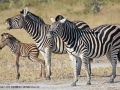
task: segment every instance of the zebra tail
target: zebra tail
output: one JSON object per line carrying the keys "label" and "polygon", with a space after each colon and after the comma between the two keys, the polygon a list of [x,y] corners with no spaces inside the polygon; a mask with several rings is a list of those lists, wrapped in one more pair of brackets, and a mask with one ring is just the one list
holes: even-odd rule
{"label": "zebra tail", "polygon": [[118,56],[118,60],[120,63],[120,51],[119,49]]}

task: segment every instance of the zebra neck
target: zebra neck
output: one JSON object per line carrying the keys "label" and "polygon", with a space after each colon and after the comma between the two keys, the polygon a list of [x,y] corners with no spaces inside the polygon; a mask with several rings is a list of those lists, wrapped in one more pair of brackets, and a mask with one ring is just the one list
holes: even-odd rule
{"label": "zebra neck", "polygon": [[35,22],[30,20],[26,20],[25,23],[24,29],[28,32],[26,33],[30,33],[29,34],[36,42],[37,39],[43,37],[41,38],[45,38],[42,36],[46,36],[46,35],[48,32],[48,28],[50,28],[50,25],[43,24],[37,23]]}
{"label": "zebra neck", "polygon": [[45,42],[46,44],[46,38],[47,40],[46,34],[47,34],[50,27],[50,25],[37,23],[33,21],[27,19],[25,20],[25,24],[24,29],[28,32],[26,33],[30,33],[28,34],[33,38],[36,43],[36,44],[39,49],[43,49],[44,47]]}
{"label": "zebra neck", "polygon": [[62,38],[63,41],[66,45],[66,47],[71,48],[72,46],[78,44],[76,43],[79,39],[79,36],[77,34],[79,33],[75,32],[71,31],[73,30],[63,30],[61,34],[58,35]]}
{"label": "zebra neck", "polygon": [[7,45],[14,54],[18,49],[19,47],[20,49],[20,42],[18,41],[9,41]]}

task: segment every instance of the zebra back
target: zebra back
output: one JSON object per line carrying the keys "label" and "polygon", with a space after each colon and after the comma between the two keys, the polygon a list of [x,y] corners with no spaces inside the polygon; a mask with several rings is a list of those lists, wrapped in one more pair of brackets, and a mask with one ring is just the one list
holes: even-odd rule
{"label": "zebra back", "polygon": [[[88,57],[94,58],[95,57],[99,57],[106,54],[106,53],[110,51],[111,48],[114,48],[118,54],[118,51],[120,47],[120,43],[119,41],[120,37],[119,33],[120,35],[120,28],[116,27],[118,26],[111,25],[105,24],[107,25],[102,25],[93,29],[89,30],[91,29],[79,30],[79,28],[73,23],[72,23],[69,21],[65,19],[58,21],[54,23],[53,22],[50,31],[53,33],[51,34],[56,34],[60,36],[65,43],[67,48],[69,49],[69,52],[73,53],[77,53],[78,56],[78,53],[86,51],[84,52],[86,52]],[[115,47],[117,46],[119,48],[116,48]],[[109,38],[108,36],[109,34]]]}

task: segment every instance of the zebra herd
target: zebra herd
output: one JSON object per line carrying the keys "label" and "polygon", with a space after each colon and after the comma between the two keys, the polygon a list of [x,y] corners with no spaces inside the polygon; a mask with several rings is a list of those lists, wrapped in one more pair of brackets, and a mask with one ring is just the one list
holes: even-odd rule
{"label": "zebra herd", "polygon": [[[101,25],[95,28],[91,29],[90,28],[85,22],[81,21],[70,21],[64,18],[63,16],[59,15],[54,19],[55,18],[50,18],[52,22],[52,24],[51,25],[45,24],[45,23],[42,18],[28,11],[28,8],[24,8],[19,14],[5,20],[5,22],[9,24],[8,30],[15,29],[25,29],[25,30],[34,40],[36,44],[37,50],[35,46],[31,47],[33,51],[30,51],[34,53],[32,53],[28,55],[29,59],[31,59],[36,58],[34,60],[39,61],[43,68],[44,75],[45,77],[44,67],[44,63],[42,60],[38,59],[38,53],[40,50],[40,52],[43,56],[45,60],[45,63],[47,67],[48,73],[47,73],[45,78],[46,80],[50,80],[51,72],[51,55],[52,53],[63,54],[68,53],[70,58],[71,59],[74,71],[74,80],[72,84],[72,86],[76,86],[76,82],[78,81],[78,75],[80,75],[81,65],[83,62],[87,76],[87,85],[91,85],[91,76],[90,78],[91,71],[90,60],[91,62],[92,58],[97,58],[101,56],[106,55],[112,66],[112,73],[109,82],[113,83],[116,76],[116,73],[117,57],[120,62],[120,30],[117,26],[105,24],[106,25]],[[19,55],[24,53],[20,53],[22,52],[30,52],[28,49],[30,49],[30,48],[20,51],[20,48],[18,49],[16,48],[17,51],[19,51]],[[20,43],[17,47],[30,47],[30,46],[26,44],[22,46]],[[19,72],[17,71],[18,72],[17,76],[18,80],[20,75]],[[36,55],[35,57],[31,57],[32,55]],[[0,36],[2,37],[5,35],[3,34]],[[5,41],[1,39],[1,42]],[[16,62],[19,61],[16,58]],[[10,47],[15,47],[15,46],[16,45],[12,46]],[[1,44],[0,42],[0,46],[1,48]],[[39,51],[37,51],[38,48]]]}
{"label": "zebra herd", "polygon": [[[48,72],[48,76],[47,74],[46,79],[50,79],[51,71],[51,52],[56,53],[63,53],[61,54],[67,53],[66,48],[61,38],[59,37],[54,38],[54,42],[52,40],[48,39],[47,40],[46,34],[48,33],[50,26],[50,25],[45,24],[43,20],[35,15],[28,11],[26,7],[24,10],[20,11],[20,14],[15,16],[11,18],[9,18],[6,20],[6,24],[7,22],[10,26],[9,25],[8,29],[19,29],[24,28],[35,41],[38,48],[43,56],[44,56],[46,65],[47,65]],[[78,74],[80,73],[81,59],[77,57],[76,58],[76,59],[78,63]],[[48,42],[54,43],[54,44],[54,48],[53,46],[50,45],[53,45],[53,44],[51,44]],[[76,21],[79,23],[81,22]],[[86,29],[88,26],[87,24],[87,26]],[[82,21],[81,23],[83,23]],[[49,46],[47,46],[48,44]],[[50,48],[52,47],[52,49]],[[84,28],[84,25],[83,26]]]}

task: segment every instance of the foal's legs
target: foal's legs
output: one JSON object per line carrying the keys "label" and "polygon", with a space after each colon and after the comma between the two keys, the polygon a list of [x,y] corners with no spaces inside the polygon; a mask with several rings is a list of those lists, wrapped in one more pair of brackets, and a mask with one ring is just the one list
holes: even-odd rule
{"label": "foal's legs", "polygon": [[33,61],[35,61],[39,63],[40,65],[40,78],[43,74],[44,78],[46,77],[45,68],[45,61],[38,58],[38,56],[36,55],[29,54],[28,58]]}
{"label": "foal's legs", "polygon": [[20,55],[19,54],[15,54],[16,66],[16,70],[17,74],[16,78],[18,81],[20,77],[19,66],[19,59]]}

